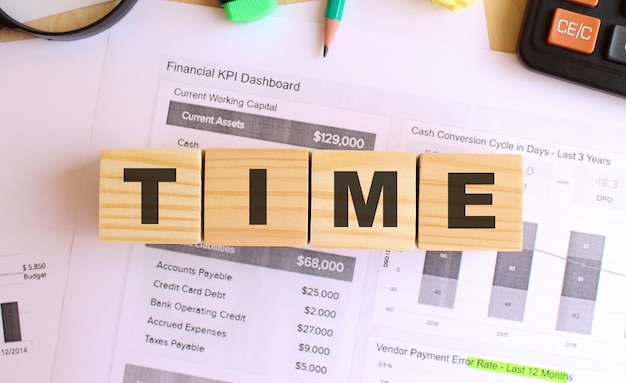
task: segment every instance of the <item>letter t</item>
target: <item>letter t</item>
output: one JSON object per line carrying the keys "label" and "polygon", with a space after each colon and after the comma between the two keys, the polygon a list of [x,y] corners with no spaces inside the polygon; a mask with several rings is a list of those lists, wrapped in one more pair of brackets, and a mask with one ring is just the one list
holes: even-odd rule
{"label": "letter t", "polygon": [[158,224],[159,218],[158,210],[159,204],[159,182],[176,182],[176,168],[124,168],[124,182],[141,182],[141,192],[142,202],[141,206],[142,216],[142,224]]}

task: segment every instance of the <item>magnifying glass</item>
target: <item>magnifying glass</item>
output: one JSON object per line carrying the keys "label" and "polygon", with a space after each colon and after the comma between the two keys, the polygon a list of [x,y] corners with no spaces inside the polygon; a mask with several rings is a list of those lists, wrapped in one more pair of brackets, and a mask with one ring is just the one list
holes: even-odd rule
{"label": "magnifying glass", "polygon": [[88,37],[101,32],[113,25],[129,12],[138,0],[45,0],[0,0],[0,29],[3,27],[28,33],[49,40],[73,40]]}

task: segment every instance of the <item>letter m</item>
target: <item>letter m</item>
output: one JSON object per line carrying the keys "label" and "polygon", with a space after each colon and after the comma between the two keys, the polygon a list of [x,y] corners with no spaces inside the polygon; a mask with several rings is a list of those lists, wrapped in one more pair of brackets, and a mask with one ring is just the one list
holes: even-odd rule
{"label": "letter m", "polygon": [[372,227],[381,194],[383,194],[383,227],[397,227],[397,172],[393,171],[376,171],[374,173],[367,200],[365,202],[357,171],[336,171],[334,174],[334,227],[348,227],[348,191],[352,195],[352,199],[358,222],[359,227]]}

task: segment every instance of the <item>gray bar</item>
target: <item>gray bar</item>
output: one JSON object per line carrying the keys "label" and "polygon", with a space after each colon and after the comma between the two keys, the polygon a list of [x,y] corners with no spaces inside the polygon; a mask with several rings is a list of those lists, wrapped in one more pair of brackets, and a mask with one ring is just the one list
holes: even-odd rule
{"label": "gray bar", "polygon": [[524,222],[523,229],[523,247],[522,251],[516,252],[498,252],[496,262],[493,285],[513,288],[527,290],[529,282],[537,230],[537,224]]}
{"label": "gray bar", "polygon": [[604,246],[605,237],[596,235],[576,232],[571,232],[566,265],[562,290],[562,296],[566,296],[595,301],[599,282],[600,272]]}
{"label": "gray bar", "polygon": [[125,367],[124,375],[122,383],[224,383],[226,382],[210,379],[208,379],[182,374],[145,367],[128,364]]}
{"label": "gray bar", "polygon": [[452,309],[454,308],[458,280],[454,279],[424,274],[422,277],[419,295],[418,299],[418,303]]}
{"label": "gray bar", "polygon": [[518,252],[498,252],[496,262],[490,303],[488,313],[489,317],[519,321],[523,321],[528,288],[538,225],[534,223],[523,222],[523,243],[522,250]]}
{"label": "gray bar", "polygon": [[18,304],[17,302],[10,302],[8,303],[2,303],[0,307],[3,325],[4,339],[6,343],[13,342],[18,342],[22,341]]}
{"label": "gray bar", "polygon": [[566,296],[570,297],[595,301],[596,299],[599,282],[601,262],[576,257],[568,256],[564,276],[564,280],[562,288],[561,296]]}
{"label": "gray bar", "polygon": [[525,290],[500,286],[493,286],[491,296],[488,312],[489,317],[511,320],[522,322],[525,314],[525,305],[528,292]]}
{"label": "gray bar", "polygon": [[425,255],[425,259],[419,295],[417,303],[448,308],[452,309],[454,307],[460,267],[462,252],[456,251],[427,251]]}
{"label": "gray bar", "polygon": [[557,330],[582,334],[590,335],[592,329],[595,306],[595,301],[591,301],[586,299],[581,299],[569,297],[561,297],[558,313],[556,328]]}
{"label": "gray bar", "polygon": [[[252,114],[172,101],[170,103],[166,123],[172,125],[269,141],[316,149],[371,150],[375,147],[376,134],[333,127]],[[339,137],[339,142],[344,142],[347,146],[338,145],[331,143],[335,137]],[[229,124],[219,124],[218,121],[235,121],[234,126],[225,126]]]}
{"label": "gray bar", "polygon": [[584,258],[597,261],[601,261],[603,256],[605,237],[603,236],[577,232],[571,232],[568,250],[568,257],[572,256],[580,258]]}
{"label": "gray bar", "polygon": [[523,250],[520,252],[499,252],[497,255],[493,284],[495,286],[500,286],[524,290],[528,290],[533,254],[533,250]]}
{"label": "gray bar", "polygon": [[[234,262],[280,270],[345,281],[352,281],[355,267],[356,258],[302,249],[286,247],[249,247],[213,246],[204,244],[192,245],[166,244],[151,244],[145,246],[156,248]],[[298,265],[306,257],[317,258],[318,268]],[[323,266],[337,265],[342,264],[341,269],[332,270]]]}
{"label": "gray bar", "polygon": [[605,237],[597,235],[575,232],[571,232],[560,302],[556,328],[557,330],[573,332],[590,335],[592,326],[603,254]]}
{"label": "gray bar", "polygon": [[425,275],[437,276],[454,279],[458,279],[462,252],[456,251],[426,251],[423,273]]}
{"label": "gray bar", "polygon": [[534,252],[535,247],[538,225],[535,223],[523,222],[523,243],[522,250],[533,250]]}

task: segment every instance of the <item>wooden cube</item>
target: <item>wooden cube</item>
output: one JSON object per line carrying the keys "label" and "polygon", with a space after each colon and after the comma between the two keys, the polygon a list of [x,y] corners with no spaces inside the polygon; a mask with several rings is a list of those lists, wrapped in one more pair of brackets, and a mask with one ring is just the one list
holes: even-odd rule
{"label": "wooden cube", "polygon": [[101,151],[100,165],[99,226],[100,240],[118,242],[163,243],[201,243],[202,151],[191,149],[114,149]]}
{"label": "wooden cube", "polygon": [[207,244],[222,245],[257,246],[306,246],[308,242],[309,153],[307,149],[249,149],[219,148],[205,150],[204,231],[204,240]]}
{"label": "wooden cube", "polygon": [[359,151],[313,151],[311,162],[311,230],[310,243],[312,247],[370,249],[406,250],[415,248],[416,202],[416,155],[411,153]]}
{"label": "wooden cube", "polygon": [[521,251],[523,236],[522,205],[522,156],[502,154],[439,154],[429,153],[419,155],[419,190],[417,247],[422,250],[482,250]]}

